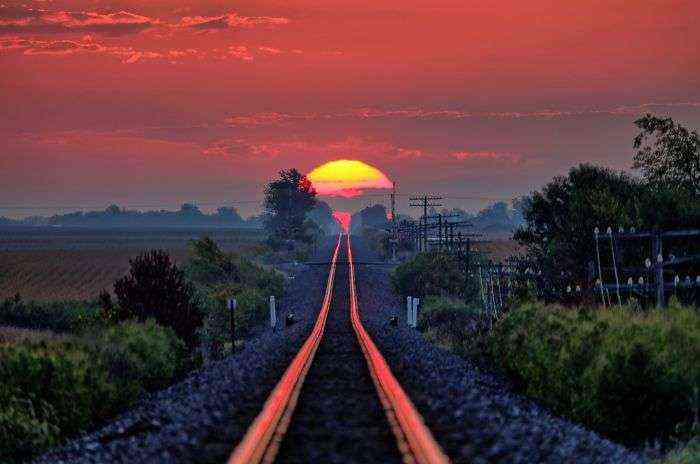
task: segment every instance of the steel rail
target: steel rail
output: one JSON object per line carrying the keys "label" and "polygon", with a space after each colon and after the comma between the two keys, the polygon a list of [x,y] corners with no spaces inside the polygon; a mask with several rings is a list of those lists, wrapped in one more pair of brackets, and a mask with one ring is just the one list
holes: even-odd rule
{"label": "steel rail", "polygon": [[322,306],[312,332],[303,345],[268,398],[262,410],[248,429],[243,439],[236,447],[228,460],[228,464],[243,464],[272,463],[278,451],[281,441],[289,425],[304,380],[323,336],[332,296],[338,255],[342,237],[340,234],[333,254]]}
{"label": "steel rail", "polygon": [[352,325],[362,349],[378,394],[384,407],[387,418],[397,439],[399,448],[406,463],[430,464],[441,464],[450,463],[449,459],[434,438],[417,410],[391,371],[383,356],[374,343],[362,324],[359,314],[353,259],[349,234],[347,240],[348,251],[351,316]]}

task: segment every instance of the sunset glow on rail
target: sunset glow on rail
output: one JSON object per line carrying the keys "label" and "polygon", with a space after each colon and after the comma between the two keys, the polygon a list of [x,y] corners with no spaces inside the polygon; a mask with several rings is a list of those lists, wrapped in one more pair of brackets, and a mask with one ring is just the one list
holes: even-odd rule
{"label": "sunset glow on rail", "polygon": [[344,232],[348,233],[350,229],[351,219],[351,215],[349,212],[341,211],[334,211],[333,216],[340,225]]}
{"label": "sunset glow on rail", "polygon": [[375,167],[358,160],[341,159],[325,163],[315,168],[307,175],[320,195],[339,196],[349,198],[359,196],[365,189],[392,189],[392,183],[384,173]]}

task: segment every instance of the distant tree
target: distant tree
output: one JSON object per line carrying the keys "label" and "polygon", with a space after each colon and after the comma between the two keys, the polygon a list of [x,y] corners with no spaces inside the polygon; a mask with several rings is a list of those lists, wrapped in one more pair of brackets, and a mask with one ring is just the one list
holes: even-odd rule
{"label": "distant tree", "polygon": [[160,325],[171,327],[190,349],[197,345],[196,330],[202,323],[202,316],[198,308],[193,285],[185,279],[184,273],[172,262],[167,252],[160,250],[154,250],[144,253],[130,261],[130,270],[128,274],[114,283],[114,291],[123,315],[137,318],[140,322],[152,318]]}
{"label": "distant tree", "polygon": [[634,157],[633,167],[641,170],[646,180],[651,183],[658,184],[664,184],[684,189],[695,195],[700,194],[700,140],[698,134],[695,130],[691,131],[669,118],[661,118],[648,114],[634,122],[641,131],[634,139],[634,147],[637,151]]}
{"label": "distant tree", "polygon": [[185,204],[182,204],[179,212],[178,213],[179,215],[188,216],[200,216],[203,214],[199,208],[194,204],[187,203],[183,203]]}
{"label": "distant tree", "polygon": [[337,221],[333,218],[333,210],[326,202],[317,200],[314,208],[307,214],[307,218],[313,221],[327,234],[335,234],[339,230]]}
{"label": "distant tree", "polygon": [[217,216],[222,219],[228,222],[229,221],[233,223],[238,223],[243,222],[243,220],[236,208],[230,207],[221,207],[217,209]]}
{"label": "distant tree", "polygon": [[264,207],[266,211],[265,226],[269,233],[272,240],[277,241],[288,239],[295,240],[306,240],[310,239],[305,233],[304,223],[307,215],[316,205],[316,191],[308,178],[295,169],[279,171],[279,178],[272,181],[266,186]]}
{"label": "distant tree", "polygon": [[383,228],[388,227],[387,211],[385,206],[380,204],[376,204],[371,206],[366,207],[352,215],[351,226],[353,230],[358,230],[363,227]]}
{"label": "distant tree", "polygon": [[121,210],[118,205],[112,204],[106,208],[105,213],[109,215],[117,215],[121,213]]}

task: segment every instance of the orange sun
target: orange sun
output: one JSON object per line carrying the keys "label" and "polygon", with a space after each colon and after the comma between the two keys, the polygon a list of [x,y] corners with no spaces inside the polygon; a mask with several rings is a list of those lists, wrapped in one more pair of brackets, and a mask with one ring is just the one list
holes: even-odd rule
{"label": "orange sun", "polygon": [[392,188],[392,183],[387,176],[378,169],[364,162],[357,160],[340,159],[328,162],[313,169],[307,176],[319,194],[324,195],[348,197],[357,197],[366,189],[387,189]]}

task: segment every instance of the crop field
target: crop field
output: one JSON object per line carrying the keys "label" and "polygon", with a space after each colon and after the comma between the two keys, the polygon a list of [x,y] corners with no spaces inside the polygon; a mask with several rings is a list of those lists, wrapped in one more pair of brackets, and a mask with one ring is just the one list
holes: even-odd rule
{"label": "crop field", "polygon": [[129,268],[129,260],[145,250],[153,248],[166,249],[175,261],[182,263],[187,257],[187,243],[191,239],[209,235],[226,251],[244,251],[254,248],[260,241],[260,231],[213,229],[100,229],[58,228],[0,228],[0,298],[7,298],[19,293],[24,300],[93,299],[104,289],[111,290],[114,281],[125,274]]}

